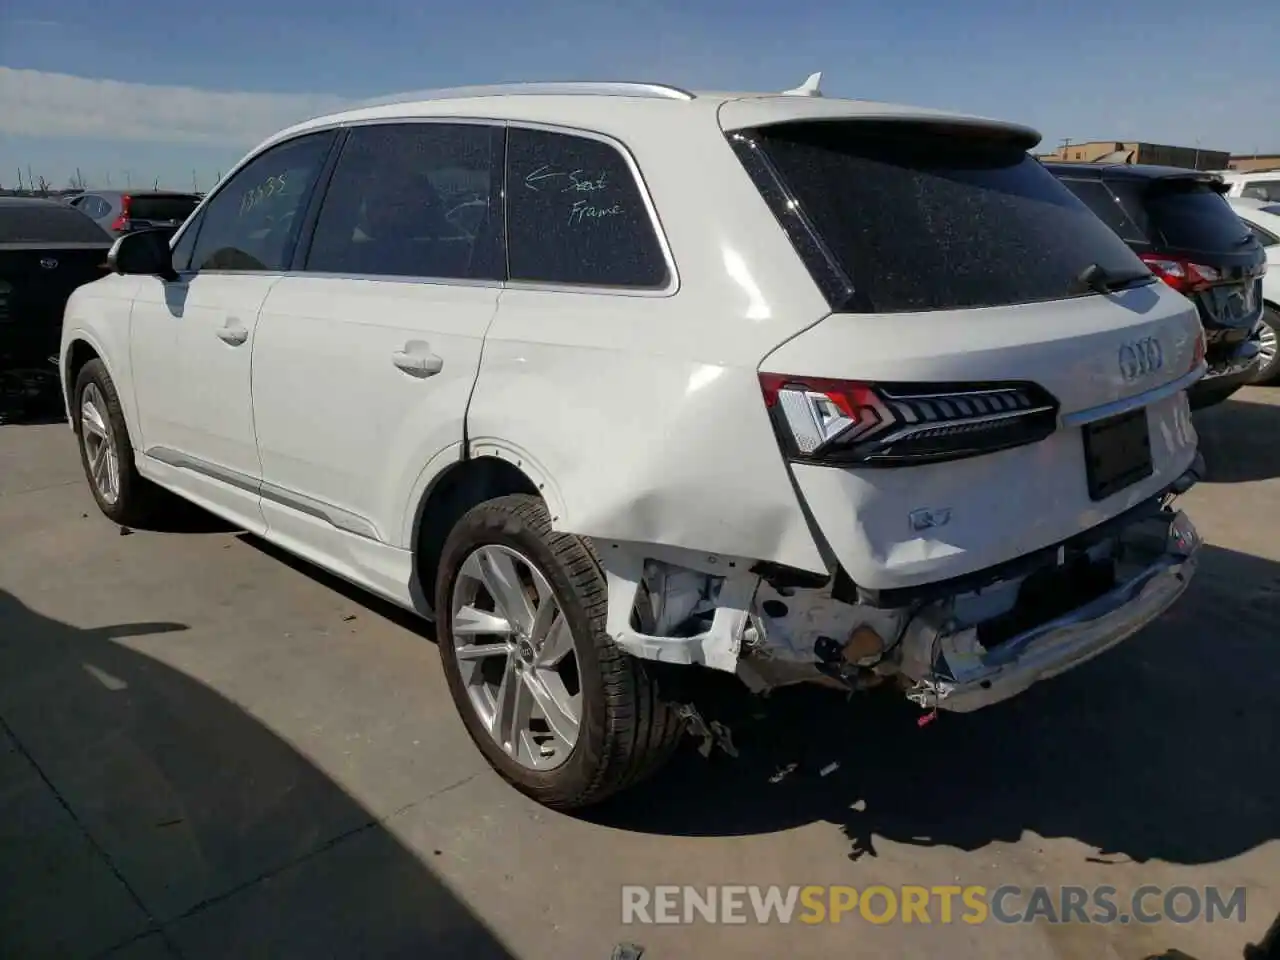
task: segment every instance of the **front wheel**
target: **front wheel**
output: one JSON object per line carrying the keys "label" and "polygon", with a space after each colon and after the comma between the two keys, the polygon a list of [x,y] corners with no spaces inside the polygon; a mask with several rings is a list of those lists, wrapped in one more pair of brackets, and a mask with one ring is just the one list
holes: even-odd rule
{"label": "front wheel", "polygon": [[487,502],[470,510],[451,532],[443,551],[436,590],[437,639],[449,688],[470,736],[497,772],[525,794],[550,807],[572,809],[591,805],[653,773],[673,753],[684,727],[671,706],[663,702],[643,663],[618,650],[605,631],[607,592],[604,578],[588,544],[576,536],[552,532],[547,508],[537,496],[513,495]]}
{"label": "front wheel", "polygon": [[94,358],[81,369],[74,385],[70,415],[79,443],[82,465],[92,493],[102,513],[113,521],[122,524],[135,524],[145,519],[154,509],[157,492],[137,471],[132,447],[116,388],[102,361]]}
{"label": "front wheel", "polygon": [[1264,310],[1258,329],[1259,342],[1261,349],[1260,363],[1254,383],[1259,385],[1273,383],[1280,379],[1280,354],[1278,354],[1278,342],[1280,342],[1280,308],[1267,305]]}

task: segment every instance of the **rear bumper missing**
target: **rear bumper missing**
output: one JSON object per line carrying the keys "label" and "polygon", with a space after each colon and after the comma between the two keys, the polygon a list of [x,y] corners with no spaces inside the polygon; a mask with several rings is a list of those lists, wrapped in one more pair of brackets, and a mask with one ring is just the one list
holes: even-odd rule
{"label": "rear bumper missing", "polygon": [[952,620],[939,624],[921,623],[903,638],[903,674],[913,683],[907,698],[922,706],[957,712],[970,712],[1018,695],[1036,682],[1063,673],[1112,648],[1163,614],[1182,595],[1195,571],[1200,538],[1185,513],[1165,511],[1141,524],[1132,533],[1148,544],[1163,543],[1163,549],[1151,549],[1149,562],[1108,592],[1062,616],[1028,630],[988,650],[979,643],[977,626],[957,628]]}

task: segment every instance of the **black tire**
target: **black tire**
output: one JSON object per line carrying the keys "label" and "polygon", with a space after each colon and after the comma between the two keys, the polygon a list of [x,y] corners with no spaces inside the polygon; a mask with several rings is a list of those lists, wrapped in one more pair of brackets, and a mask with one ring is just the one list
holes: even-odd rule
{"label": "black tire", "polygon": [[[495,770],[517,789],[546,806],[558,809],[579,809],[593,805],[651,775],[666,762],[680,741],[686,727],[673,708],[659,697],[658,689],[644,662],[622,652],[606,634],[607,587],[598,562],[588,543],[577,537],[553,532],[545,502],[533,495],[510,495],[483,503],[466,513],[452,530],[443,549],[435,592],[437,640],[449,688],[471,738]],[[453,592],[463,563],[475,548],[490,544],[508,546],[533,562],[551,586],[573,637],[582,694],[582,711],[577,742],[561,766],[539,772],[510,758],[487,732],[469,698],[454,650],[451,613]]]}
{"label": "black tire", "polygon": [[[70,416],[77,438],[82,465],[90,490],[102,513],[114,522],[124,525],[137,525],[146,521],[155,511],[161,492],[137,472],[132,445],[115,386],[102,361],[96,358],[86,363],[79,373],[73,389]],[[106,500],[94,478],[84,439],[83,409],[85,392],[93,385],[105,404],[104,416],[110,427],[110,439],[118,464],[118,494],[114,502]]]}
{"label": "black tire", "polygon": [[[1260,385],[1272,384],[1280,379],[1280,353],[1272,356],[1271,360],[1259,367],[1254,383]],[[1264,307],[1261,323],[1268,327],[1272,336],[1280,339],[1280,309],[1267,303]]]}

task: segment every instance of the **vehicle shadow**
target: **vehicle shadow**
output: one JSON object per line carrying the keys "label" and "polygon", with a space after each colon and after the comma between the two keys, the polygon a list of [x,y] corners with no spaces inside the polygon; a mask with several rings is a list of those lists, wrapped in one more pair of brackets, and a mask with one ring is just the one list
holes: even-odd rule
{"label": "vehicle shadow", "polygon": [[144,955],[297,958],[344,956],[510,958],[508,950],[424,863],[347,793],[295,749],[218,692],[126,645],[131,636],[187,629],[180,623],[143,623],[80,629],[44,616],[0,589],[0,855],[0,954],[7,956],[97,956],[123,942]]}
{"label": "vehicle shadow", "polygon": [[1206,463],[1208,483],[1235,483],[1269,479],[1280,476],[1280,404],[1262,403],[1240,398],[1238,394],[1222,403],[1194,413],[1194,421]]}
{"label": "vehicle shadow", "polygon": [[1280,619],[1280,564],[1220,548],[1205,547],[1200,574],[1177,606],[1162,620],[1106,655],[1003,704],[969,715],[944,714],[919,727],[920,712],[894,694],[853,700],[815,688],[783,688],[766,701],[765,716],[753,716],[744,696],[720,700],[741,757],[683,755],[655,781],[590,813],[590,819],[616,828],[672,835],[733,835],[772,832],[821,819],[839,825],[849,839],[851,858],[875,854],[876,837],[908,844],[976,850],[997,841],[1016,842],[1026,830],[1047,837],[1072,837],[1098,849],[1098,859],[1124,858],[1198,864],[1234,857],[1280,836],[1280,730],[1275,723],[1275,690],[1280,682],[1280,659],[1275,656],[1275,625]]}

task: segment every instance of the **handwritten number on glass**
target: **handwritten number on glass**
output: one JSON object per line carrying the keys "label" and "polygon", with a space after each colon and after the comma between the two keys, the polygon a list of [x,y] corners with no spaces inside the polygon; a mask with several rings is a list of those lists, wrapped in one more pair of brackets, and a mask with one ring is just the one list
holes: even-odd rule
{"label": "handwritten number on glass", "polygon": [[257,186],[246,191],[242,196],[239,215],[243,216],[257,207],[272,196],[279,194],[283,194],[287,185],[286,178],[286,172],[269,177]]}

